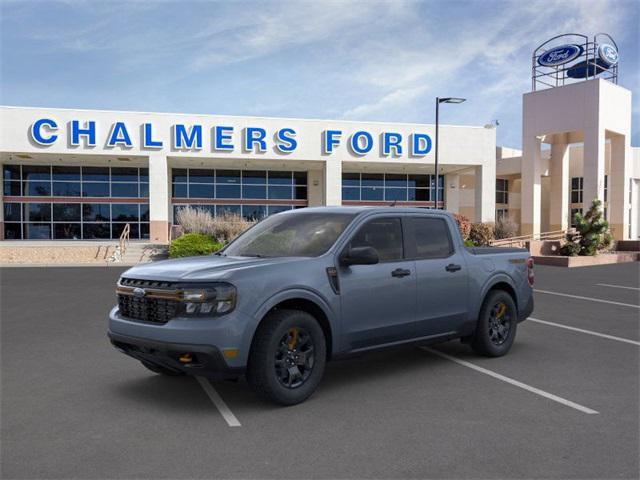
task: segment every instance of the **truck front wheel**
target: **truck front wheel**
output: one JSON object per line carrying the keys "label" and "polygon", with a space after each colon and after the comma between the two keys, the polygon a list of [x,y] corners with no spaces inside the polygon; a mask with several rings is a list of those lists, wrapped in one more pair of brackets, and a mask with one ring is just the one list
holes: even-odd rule
{"label": "truck front wheel", "polygon": [[246,373],[247,381],[258,396],[281,405],[294,405],[306,400],[316,389],[323,375],[326,361],[326,345],[323,330],[313,316],[303,311],[291,310],[274,310],[258,327],[253,340]]}
{"label": "truck front wheel", "polygon": [[506,354],[511,347],[515,338],[517,326],[517,311],[515,303],[510,294],[503,290],[495,290],[490,293],[485,300],[482,306],[476,329],[471,342],[472,347],[476,353],[490,357],[498,357]]}

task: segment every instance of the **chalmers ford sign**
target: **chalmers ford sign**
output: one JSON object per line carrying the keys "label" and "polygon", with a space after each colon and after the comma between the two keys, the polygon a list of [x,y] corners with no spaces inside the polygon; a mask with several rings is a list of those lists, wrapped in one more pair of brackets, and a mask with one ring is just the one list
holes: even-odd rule
{"label": "chalmers ford sign", "polygon": [[[129,149],[135,146],[143,149],[152,150],[193,151],[261,153],[272,151],[280,155],[293,154],[299,146],[296,129],[287,126],[271,131],[259,126],[241,128],[237,133],[237,127],[221,125],[207,126],[200,124],[174,123],[168,131],[160,131],[152,122],[134,126],[130,122],[116,121],[106,126],[91,120],[72,120],[66,123],[60,122],[53,118],[38,118],[30,125],[29,134],[32,141],[40,147],[52,146],[58,142],[67,142],[70,147],[95,147],[99,142],[107,148]],[[432,139],[427,133],[417,132],[406,135],[395,132],[384,132],[377,136],[366,130],[359,130],[345,135],[342,129],[326,129],[321,132],[322,155],[331,155],[345,145],[353,155],[364,156],[378,148],[382,156],[397,156],[405,154],[416,157],[426,156],[432,150]]]}

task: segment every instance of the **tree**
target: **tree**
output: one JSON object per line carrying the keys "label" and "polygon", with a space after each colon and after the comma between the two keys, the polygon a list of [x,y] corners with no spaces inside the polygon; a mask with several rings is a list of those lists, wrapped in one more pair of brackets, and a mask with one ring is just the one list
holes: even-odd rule
{"label": "tree", "polygon": [[560,250],[563,255],[573,256],[577,255],[586,256],[592,256],[597,255],[599,251],[607,248],[612,245],[613,238],[609,231],[609,225],[604,216],[601,208],[602,204],[600,200],[594,199],[591,206],[586,214],[576,213],[574,217],[576,232],[571,232],[566,235],[566,242]]}

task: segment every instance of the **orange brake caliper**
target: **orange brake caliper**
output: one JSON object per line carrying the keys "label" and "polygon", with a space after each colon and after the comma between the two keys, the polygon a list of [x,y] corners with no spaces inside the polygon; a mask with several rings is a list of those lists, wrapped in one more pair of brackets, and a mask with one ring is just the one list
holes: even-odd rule
{"label": "orange brake caliper", "polygon": [[296,345],[297,345],[298,333],[298,329],[296,328],[291,328],[289,332],[291,337],[288,343],[288,346],[289,350],[293,350]]}
{"label": "orange brake caliper", "polygon": [[503,303],[501,303],[498,311],[496,314],[496,318],[498,318],[498,319],[502,317],[506,311],[506,305]]}

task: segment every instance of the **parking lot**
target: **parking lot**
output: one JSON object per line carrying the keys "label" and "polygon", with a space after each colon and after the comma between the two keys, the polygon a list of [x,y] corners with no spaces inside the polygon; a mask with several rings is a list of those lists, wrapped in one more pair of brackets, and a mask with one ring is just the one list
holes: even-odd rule
{"label": "parking lot", "polygon": [[415,347],[381,352],[330,364],[318,391],[306,403],[283,409],[259,401],[243,382],[201,382],[191,377],[168,378],[155,375],[111,347],[105,335],[107,314],[114,301],[114,284],[122,268],[14,268],[1,270],[2,416],[1,420],[2,478],[566,478],[638,478],[639,470],[640,267],[636,263],[575,269],[536,267],[536,307],[531,319],[519,325],[517,339],[509,355],[496,359],[479,358],[457,341],[426,348]]}

